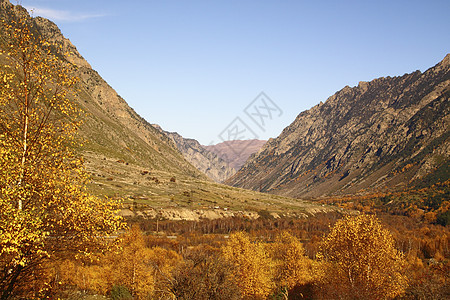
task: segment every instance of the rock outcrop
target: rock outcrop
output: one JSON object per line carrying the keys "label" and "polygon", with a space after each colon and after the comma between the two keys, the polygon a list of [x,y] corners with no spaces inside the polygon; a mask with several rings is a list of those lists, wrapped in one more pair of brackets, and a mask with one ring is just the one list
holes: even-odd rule
{"label": "rock outcrop", "polygon": [[332,96],[325,102],[299,114],[293,123],[283,130],[279,137],[272,139],[231,178],[225,182],[230,185],[297,197],[315,197],[334,194],[359,193],[388,189],[403,189],[411,186],[429,184],[449,179],[450,127],[449,105],[450,87],[450,53],[440,63],[423,73],[419,71],[401,76],[381,78],[368,82],[360,82],[358,86],[351,88],[347,86]]}
{"label": "rock outcrop", "polygon": [[[101,196],[122,198],[126,207],[121,213],[125,216],[140,218],[167,218],[177,220],[199,220],[203,218],[240,217],[253,218],[270,211],[273,217],[284,215],[291,217],[304,217],[324,212],[337,212],[335,208],[299,200],[235,188],[213,182],[186,160],[175,144],[178,138],[170,138],[138,115],[90,66],[78,52],[74,45],[62,35],[57,26],[50,21],[40,18],[31,18],[26,10],[18,5],[14,6],[8,0],[0,0],[0,18],[8,22],[17,17],[26,18],[35,36],[41,35],[56,46],[52,48],[58,58],[58,62],[74,70],[74,75],[80,79],[71,97],[83,112],[80,117],[84,124],[79,128],[80,140],[85,146],[76,149],[84,158],[86,168],[93,179],[86,184],[91,193]],[[4,49],[9,46],[8,35],[0,29],[0,50]],[[0,71],[7,66],[9,61],[4,54],[0,51]],[[195,149],[200,145],[192,141],[186,141],[186,146]]]}

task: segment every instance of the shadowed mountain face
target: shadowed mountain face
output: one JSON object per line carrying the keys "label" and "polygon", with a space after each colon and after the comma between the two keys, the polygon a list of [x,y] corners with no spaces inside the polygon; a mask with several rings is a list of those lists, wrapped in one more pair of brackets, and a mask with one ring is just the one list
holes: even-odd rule
{"label": "shadowed mountain face", "polygon": [[401,189],[427,182],[432,183],[449,179],[450,127],[449,106],[450,84],[450,53],[439,64],[423,73],[419,71],[398,77],[379,78],[369,82],[360,82],[358,86],[351,88],[347,86],[332,96],[327,101],[299,114],[293,123],[283,130],[280,136],[267,142],[262,149],[243,166],[233,177],[226,181],[230,185],[297,197],[302,196],[314,197],[327,195],[381,190],[385,188],[394,189]]}
{"label": "shadowed mountain face", "polygon": [[206,146],[202,146],[206,149],[216,154],[225,161],[232,167],[236,170],[239,170],[250,156],[255,153],[264,145],[266,141],[253,139],[254,140],[237,140],[227,141],[214,145]]}
{"label": "shadowed mountain face", "polygon": [[152,125],[162,132],[172,140],[178,149],[189,162],[199,170],[207,175],[211,179],[217,182],[221,182],[235,174],[237,172],[233,168],[216,154],[205,149],[197,140],[193,139],[184,138],[176,132],[169,132],[165,131],[158,125]]}

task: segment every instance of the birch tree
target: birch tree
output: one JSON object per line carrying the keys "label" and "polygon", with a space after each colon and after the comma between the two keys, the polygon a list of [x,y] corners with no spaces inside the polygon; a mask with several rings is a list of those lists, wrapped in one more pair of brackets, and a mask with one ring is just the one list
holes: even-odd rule
{"label": "birch tree", "polygon": [[[38,297],[49,288],[45,281],[37,283],[35,268],[42,268],[44,261],[57,259],[60,253],[71,251],[77,254],[89,254],[107,245],[103,238],[114,232],[122,226],[121,218],[116,215],[117,203],[91,196],[84,187],[89,177],[84,170],[82,160],[73,149],[77,146],[76,132],[80,125],[79,111],[76,105],[74,89],[78,79],[73,75],[76,67],[65,61],[60,49],[41,39],[34,27],[32,18],[10,15],[0,23],[1,48],[0,58],[3,63],[0,67],[0,293],[1,299],[7,299],[14,295],[20,295],[24,297]],[[33,289],[29,288],[33,283]]]}
{"label": "birch tree", "polygon": [[263,244],[251,240],[247,233],[242,232],[238,232],[230,235],[228,242],[222,249],[224,258],[234,266],[234,279],[235,283],[241,290],[244,299],[264,299],[273,291],[275,286],[273,281],[274,273],[273,263],[268,254]]}
{"label": "birch tree", "polygon": [[395,247],[393,238],[389,231],[383,227],[375,216],[369,215],[362,215],[354,217],[345,217],[336,223],[322,243],[318,257],[324,264],[324,283],[335,299],[391,299],[402,294],[407,286],[407,279],[404,273],[404,260],[402,255]]}

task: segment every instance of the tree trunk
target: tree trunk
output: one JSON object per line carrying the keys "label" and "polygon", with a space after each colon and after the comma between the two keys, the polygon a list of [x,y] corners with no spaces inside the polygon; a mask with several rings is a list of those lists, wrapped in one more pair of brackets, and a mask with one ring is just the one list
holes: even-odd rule
{"label": "tree trunk", "polygon": [[[28,149],[28,138],[29,116],[29,105],[28,80],[26,63],[24,63],[23,67],[24,77],[25,95],[24,104],[24,112],[23,135],[23,139],[22,146],[23,144],[23,149],[21,160],[21,165],[20,176],[18,184],[20,187],[23,183],[23,181],[25,174],[25,169],[26,157]],[[23,202],[20,197],[18,200],[18,209],[21,210],[23,209]]]}
{"label": "tree trunk", "polygon": [[0,300],[5,300],[9,299],[12,295],[13,290],[19,276],[21,272],[24,267],[20,265],[18,265],[17,268],[8,283],[6,289],[2,292]]}
{"label": "tree trunk", "polygon": [[[28,132],[28,109],[26,109],[26,112],[24,124],[23,143],[23,149],[21,161],[21,166],[19,182],[19,186],[23,185],[22,184],[25,172],[26,155],[28,144],[27,146]],[[21,210],[23,209],[23,203],[21,198],[19,198],[18,201],[18,209]]]}

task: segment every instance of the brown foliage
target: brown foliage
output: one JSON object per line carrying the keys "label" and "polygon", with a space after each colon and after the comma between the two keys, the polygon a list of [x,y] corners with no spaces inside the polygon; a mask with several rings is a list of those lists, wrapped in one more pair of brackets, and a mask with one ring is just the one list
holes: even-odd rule
{"label": "brown foliage", "polygon": [[198,247],[188,251],[185,256],[183,262],[179,264],[173,272],[169,292],[177,299],[241,299],[241,295],[240,291],[233,280],[234,267],[221,256],[219,252],[203,247]]}
{"label": "brown foliage", "polygon": [[[349,287],[346,281],[348,277],[339,270],[334,263],[315,260],[315,254],[322,243],[324,234],[330,232],[329,226],[336,223],[336,215],[321,215],[307,219],[275,219],[258,220],[254,222],[244,219],[204,220],[197,223],[189,222],[159,221],[167,235],[176,235],[175,239],[165,237],[162,233],[145,235],[141,233],[131,240],[123,238],[123,250],[115,254],[115,260],[123,260],[132,265],[130,258],[123,258],[127,247],[131,247],[134,239],[141,240],[139,248],[147,248],[153,253],[145,266],[153,276],[153,291],[150,296],[154,298],[205,299],[262,298],[267,297],[297,299],[307,299],[371,297],[366,294],[380,295],[380,287],[376,287],[376,282],[386,282],[381,279],[373,280],[357,279],[358,286],[353,289],[357,296],[348,293]],[[370,230],[354,230],[355,237],[350,241],[359,241],[364,250],[348,260],[364,269],[365,255],[371,255],[374,261],[382,260],[379,255],[396,257],[394,249],[398,249],[405,254],[406,273],[410,282],[409,286],[398,281],[394,288],[405,290],[405,297],[419,299],[423,297],[433,299],[434,294],[442,298],[448,288],[448,264],[448,229],[442,226],[418,224],[414,219],[404,216],[381,215],[380,219],[386,228],[374,221]],[[92,282],[90,288],[105,291],[90,270],[84,269],[86,273],[70,271],[69,273],[78,274],[80,289],[89,289],[88,285],[82,285],[81,279]],[[264,279],[271,287],[263,295],[246,291],[248,278],[256,281]],[[248,228],[249,234],[240,234],[241,238],[226,239],[227,233],[234,228]],[[103,270],[99,278],[107,282],[106,295],[114,284],[120,284]],[[108,260],[104,259],[95,264],[85,262],[85,267],[104,264],[116,272],[122,272]],[[364,242],[377,237],[384,243],[365,246]],[[223,255],[219,248],[229,246],[229,255]],[[385,287],[391,287],[397,277],[393,276]],[[155,228],[152,223],[148,220],[141,225]],[[394,263],[383,269],[388,270],[398,265]],[[290,234],[283,232],[280,228],[287,228]],[[264,287],[265,283],[253,285],[257,287]],[[215,234],[202,234],[213,230]],[[366,228],[355,223],[356,227]],[[358,259],[364,261],[358,264]]]}

